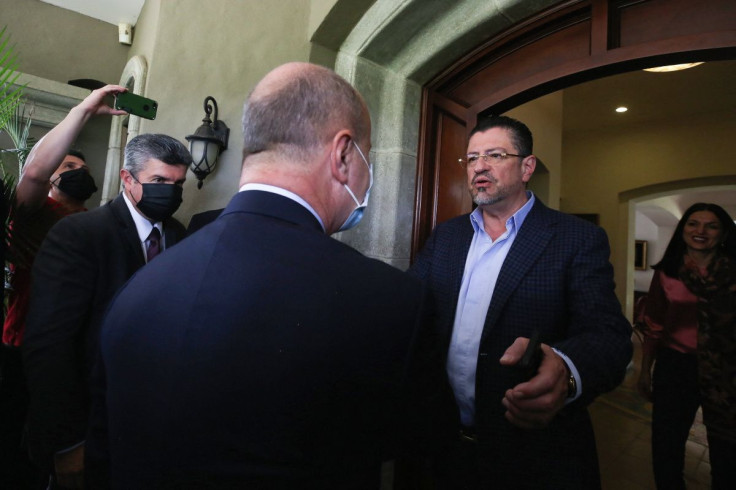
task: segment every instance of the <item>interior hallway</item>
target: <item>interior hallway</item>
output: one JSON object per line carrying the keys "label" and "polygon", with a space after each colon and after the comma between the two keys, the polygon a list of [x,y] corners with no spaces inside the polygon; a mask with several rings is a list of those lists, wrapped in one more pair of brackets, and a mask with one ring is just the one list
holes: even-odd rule
{"label": "interior hallway", "polygon": [[[636,391],[641,344],[635,338],[634,343],[634,365],[630,366],[624,382],[617,390],[596,400],[589,408],[594,425],[601,470],[602,486],[603,490],[651,490],[655,488],[652,470],[650,442],[651,434],[650,420],[651,404],[645,403]],[[704,490],[710,488],[710,468],[705,431],[699,410],[695,425],[691,429],[686,451],[685,476],[688,490]]]}

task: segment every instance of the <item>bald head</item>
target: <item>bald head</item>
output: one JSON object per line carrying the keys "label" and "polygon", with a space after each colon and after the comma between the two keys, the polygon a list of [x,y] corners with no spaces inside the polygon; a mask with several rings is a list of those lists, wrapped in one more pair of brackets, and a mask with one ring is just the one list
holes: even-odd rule
{"label": "bald head", "polygon": [[243,130],[244,138],[243,157],[267,151],[287,155],[292,158],[303,159],[313,150],[328,141],[339,128],[350,128],[358,140],[365,140],[370,132],[370,122],[365,104],[358,92],[346,81],[329,69],[312,64],[295,62],[283,65],[268,73],[254,88],[245,104],[243,118]]}

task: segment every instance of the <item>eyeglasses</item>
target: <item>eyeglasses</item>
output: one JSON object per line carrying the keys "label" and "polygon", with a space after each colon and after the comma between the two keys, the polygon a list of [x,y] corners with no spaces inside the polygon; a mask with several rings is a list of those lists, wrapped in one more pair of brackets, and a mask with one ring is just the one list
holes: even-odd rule
{"label": "eyeglasses", "polygon": [[495,166],[501,164],[509,157],[515,157],[526,158],[526,156],[522,155],[503,152],[490,152],[492,153],[480,154],[472,154],[466,155],[466,158],[460,158],[458,161],[463,168],[469,167],[474,168],[481,158],[488,164]]}

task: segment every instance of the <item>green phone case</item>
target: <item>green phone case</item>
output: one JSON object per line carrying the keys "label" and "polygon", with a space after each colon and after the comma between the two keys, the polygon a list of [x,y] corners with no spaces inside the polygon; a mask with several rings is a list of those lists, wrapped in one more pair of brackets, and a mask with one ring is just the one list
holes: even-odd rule
{"label": "green phone case", "polygon": [[116,94],[114,105],[115,109],[123,110],[131,114],[152,120],[155,119],[157,111],[158,103],[154,100],[146,98],[130,92],[125,92]]}

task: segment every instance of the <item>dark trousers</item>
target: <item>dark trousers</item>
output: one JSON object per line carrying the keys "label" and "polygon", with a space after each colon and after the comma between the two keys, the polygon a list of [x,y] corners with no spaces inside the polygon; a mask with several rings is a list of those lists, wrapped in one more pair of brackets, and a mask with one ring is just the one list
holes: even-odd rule
{"label": "dark trousers", "polygon": [[7,489],[20,490],[45,488],[44,478],[40,471],[31,463],[24,442],[24,431],[28,408],[28,395],[22,365],[20,349],[6,346],[0,344],[0,489]]}
{"label": "dark trousers", "polygon": [[[434,466],[437,490],[500,490],[504,489],[523,490],[600,490],[601,486],[594,439],[585,437],[562,440],[551,429],[537,430],[525,430],[512,427],[502,435],[503,429],[487,436],[485,442],[480,435],[479,442],[469,442],[466,437],[457,437],[447,445],[436,460]],[[586,412],[585,417],[575,417],[580,424],[588,421]],[[543,444],[537,444],[541,438]]]}
{"label": "dark trousers", "polygon": [[736,486],[736,441],[719,439],[708,434],[708,439],[711,468],[711,490],[733,490]]}
{"label": "dark trousers", "polygon": [[657,354],[652,383],[653,406],[652,421],[652,454],[654,475],[657,488],[661,490],[685,490],[685,485],[683,473],[686,442],[698,408],[700,404],[700,397],[697,380],[697,359],[695,355],[687,355],[668,348],[661,348]]}
{"label": "dark trousers", "polygon": [[[701,401],[698,383],[697,359],[694,354],[684,354],[668,348],[661,348],[658,353],[653,375],[652,453],[655,482],[659,490],[681,490],[686,488],[683,475],[686,442],[696,413]],[[732,441],[726,441],[712,437],[709,432],[708,439],[713,489],[736,489],[736,444]]]}
{"label": "dark trousers", "polygon": [[435,466],[435,489],[440,490],[476,490],[487,487],[483,485],[479,469],[481,464],[477,442],[464,441],[459,437],[449,442]]}

